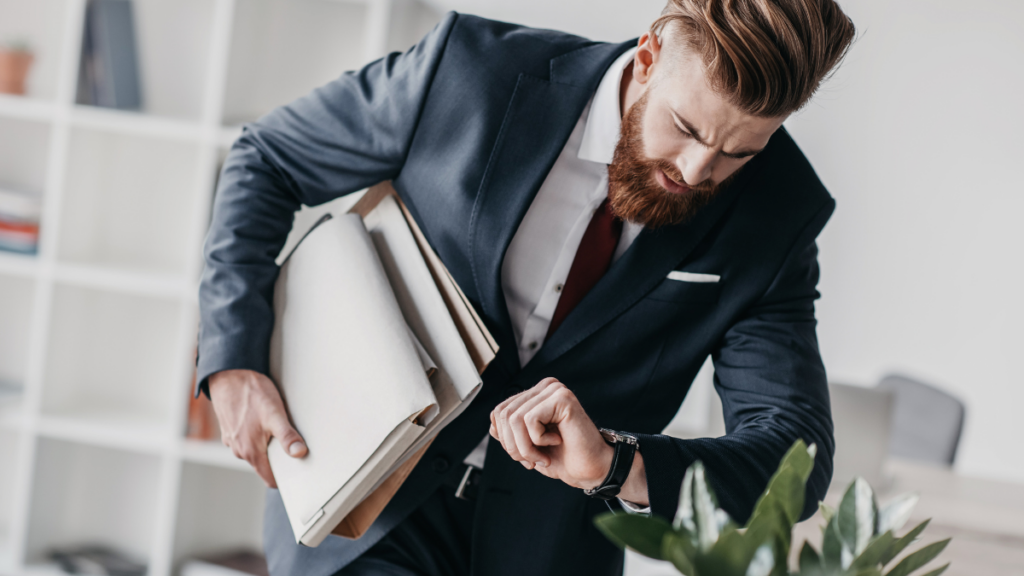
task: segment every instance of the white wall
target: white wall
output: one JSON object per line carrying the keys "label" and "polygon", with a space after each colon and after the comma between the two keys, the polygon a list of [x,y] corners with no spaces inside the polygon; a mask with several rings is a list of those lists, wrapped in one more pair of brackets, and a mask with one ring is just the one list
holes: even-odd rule
{"label": "white wall", "polygon": [[832,380],[867,385],[889,371],[900,371],[932,382],[963,398],[969,411],[956,467],[963,473],[1024,481],[1024,424],[1019,413],[1024,400],[1024,241],[1024,182],[1018,169],[1024,156],[1022,96],[1024,89],[1024,38],[1018,25],[1024,20],[1024,3],[1007,0],[978,0],[967,3],[944,0],[846,0],[842,4],[857,24],[860,36],[845,65],[811,105],[787,124],[837,201],[838,209],[820,239],[822,269],[819,338]]}
{"label": "white wall", "polygon": [[[957,465],[963,473],[1024,481],[1024,420],[1018,415],[1024,403],[1024,257],[1024,176],[1016,169],[1024,159],[1024,33],[1024,3],[1013,0],[954,1],[950,0],[841,0],[857,26],[860,36],[844,67],[821,91],[813,103],[786,123],[839,203],[837,212],[820,238],[822,273],[819,335],[825,360],[832,380],[869,386],[891,370],[928,380],[960,396],[969,410]],[[638,36],[661,10],[662,0],[625,1],[601,0],[432,0],[438,10],[452,9],[615,41]]]}

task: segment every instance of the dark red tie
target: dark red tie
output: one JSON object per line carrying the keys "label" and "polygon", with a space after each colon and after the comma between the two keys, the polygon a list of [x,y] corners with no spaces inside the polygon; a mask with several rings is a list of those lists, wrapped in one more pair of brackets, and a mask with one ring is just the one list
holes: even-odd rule
{"label": "dark red tie", "polygon": [[571,311],[603,276],[610,266],[620,237],[623,225],[622,221],[613,215],[607,197],[595,212],[582,238],[560,296],[545,339],[550,338]]}

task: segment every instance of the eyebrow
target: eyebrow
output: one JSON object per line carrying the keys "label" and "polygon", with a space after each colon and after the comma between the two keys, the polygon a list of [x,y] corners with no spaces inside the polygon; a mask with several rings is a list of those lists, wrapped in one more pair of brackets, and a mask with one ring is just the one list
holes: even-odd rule
{"label": "eyebrow", "polygon": [[[694,139],[701,144],[707,147],[708,145],[704,139],[700,135],[698,130],[690,123],[676,112],[672,111],[673,116],[678,120]],[[731,153],[723,151],[719,153],[726,157],[736,159],[741,159],[754,156],[764,149],[757,150],[743,150]]]}

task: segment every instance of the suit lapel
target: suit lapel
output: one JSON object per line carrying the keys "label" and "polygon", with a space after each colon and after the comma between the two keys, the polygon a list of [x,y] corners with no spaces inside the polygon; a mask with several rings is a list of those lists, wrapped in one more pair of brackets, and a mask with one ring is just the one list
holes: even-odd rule
{"label": "suit lapel", "polygon": [[732,184],[723,191],[688,223],[656,230],[644,230],[627,251],[572,311],[524,369],[523,378],[539,379],[541,370],[628,309],[665,279],[669,272],[685,259],[726,212],[748,183],[757,166],[752,162],[737,177]]}
{"label": "suit lapel", "polygon": [[470,249],[474,277],[484,314],[491,322],[495,337],[505,353],[498,355],[512,374],[519,371],[517,348],[501,285],[501,268],[505,253],[529,206],[565,144],[587,103],[593,94],[605,70],[616,57],[629,47],[628,43],[620,45],[595,44],[551,60],[551,80],[521,74],[519,78],[485,171],[470,222]]}

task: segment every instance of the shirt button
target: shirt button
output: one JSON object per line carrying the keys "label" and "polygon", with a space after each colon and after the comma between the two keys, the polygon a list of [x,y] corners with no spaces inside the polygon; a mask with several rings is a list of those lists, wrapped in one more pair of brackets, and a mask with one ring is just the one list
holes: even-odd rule
{"label": "shirt button", "polygon": [[532,351],[537,349],[538,345],[538,342],[534,341],[528,344],[528,349]]}
{"label": "shirt button", "polygon": [[564,284],[559,283],[554,286],[554,290],[556,293],[560,293],[563,289],[564,288]]}
{"label": "shirt button", "polygon": [[447,459],[442,456],[438,456],[433,460],[432,464],[432,468],[434,472],[439,473],[444,473],[449,469],[450,465]]}

